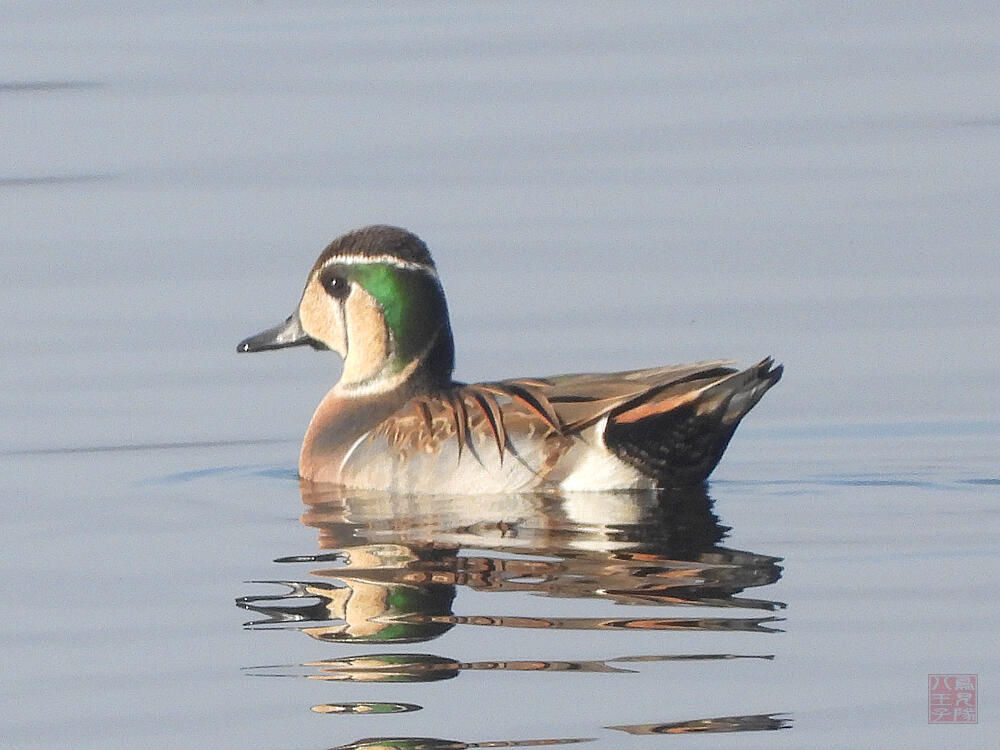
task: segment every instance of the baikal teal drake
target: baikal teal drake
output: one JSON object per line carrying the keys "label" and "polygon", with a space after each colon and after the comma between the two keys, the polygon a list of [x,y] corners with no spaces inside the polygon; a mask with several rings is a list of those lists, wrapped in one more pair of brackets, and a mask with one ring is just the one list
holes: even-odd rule
{"label": "baikal teal drake", "polygon": [[297,310],[284,322],[238,344],[240,353],[303,345],[337,351],[344,359],[342,376],[318,406],[304,438],[298,467],[302,479],[354,488],[420,493],[480,493],[638,489],[684,485],[702,482],[715,467],[741,419],[779,379],[783,370],[768,358],[741,372],[725,360],[602,374],[577,374],[466,384],[453,381],[453,340],[442,285],[425,243],[413,234],[393,226],[370,226],[337,238],[323,251],[310,272]]}

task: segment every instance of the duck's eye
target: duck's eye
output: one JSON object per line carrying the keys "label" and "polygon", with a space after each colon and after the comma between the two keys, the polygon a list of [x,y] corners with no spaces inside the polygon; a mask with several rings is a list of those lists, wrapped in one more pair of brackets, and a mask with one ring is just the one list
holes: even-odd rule
{"label": "duck's eye", "polygon": [[350,290],[350,286],[348,281],[345,277],[337,275],[331,275],[324,278],[322,283],[327,293],[336,298],[341,299],[347,296]]}

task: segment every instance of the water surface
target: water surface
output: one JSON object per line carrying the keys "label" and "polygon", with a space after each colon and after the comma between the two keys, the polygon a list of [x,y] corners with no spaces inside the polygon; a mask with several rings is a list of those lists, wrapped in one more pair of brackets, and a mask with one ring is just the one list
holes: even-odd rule
{"label": "water surface", "polygon": [[[859,3],[841,8],[645,3],[597,7],[526,3],[374,9],[362,4],[153,3],[124,12],[98,2],[4,5],[0,27],[1,289],[2,560],[7,608],[0,630],[5,674],[0,726],[11,747],[359,747],[363,737],[402,738],[420,748],[593,739],[588,747],[991,747],[997,710],[989,686],[997,673],[1000,285],[997,255],[1000,140],[1000,14],[990,5]],[[335,234],[373,221],[405,225],[429,241],[450,299],[461,380],[622,369],[729,356],[748,363],[773,353],[787,375],[747,418],[706,490],[678,495],[410,499],[304,492],[294,475],[298,444],[312,409],[340,371],[335,357],[304,350],[237,357],[235,342],[290,313],[314,256]],[[983,687],[978,725],[927,726],[927,674],[978,674]]]}

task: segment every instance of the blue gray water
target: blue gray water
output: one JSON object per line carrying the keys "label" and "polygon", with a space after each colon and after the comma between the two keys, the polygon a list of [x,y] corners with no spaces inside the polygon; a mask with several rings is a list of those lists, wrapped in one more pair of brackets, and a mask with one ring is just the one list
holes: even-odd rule
{"label": "blue gray water", "polygon": [[[1000,438],[1000,170],[1000,10],[988,3],[857,3],[834,7],[773,3],[488,4],[437,5],[154,3],[128,7],[89,2],[0,4],[0,330],[3,616],[0,733],[12,748],[341,747],[365,737],[437,738],[458,743],[596,738],[588,747],[990,747],[996,732]],[[770,353],[786,364],[786,376],[744,422],[704,496],[572,499],[542,506],[517,498],[402,506],[384,499],[303,496],[294,475],[298,443],[313,408],[340,371],[335,356],[301,350],[237,357],[236,342],[290,314],[315,255],[335,234],[374,221],[404,225],[429,242],[449,296],[462,380],[641,367],[729,356],[748,363]],[[978,674],[984,687],[976,726],[927,726],[927,674]],[[345,658],[401,654],[378,674]],[[356,704],[407,704],[421,709],[383,714]]]}

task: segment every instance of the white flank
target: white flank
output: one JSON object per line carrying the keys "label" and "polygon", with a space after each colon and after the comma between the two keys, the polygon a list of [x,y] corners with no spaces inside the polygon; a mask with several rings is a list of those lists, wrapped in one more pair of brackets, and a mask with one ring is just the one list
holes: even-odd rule
{"label": "white flank", "polygon": [[600,436],[600,440],[585,440],[577,441],[572,450],[563,460],[572,462],[573,466],[569,473],[558,485],[561,490],[575,492],[622,489],[648,489],[655,486],[655,482],[616,456],[604,445],[603,434],[609,417],[605,416],[590,429],[594,431],[594,438]]}

